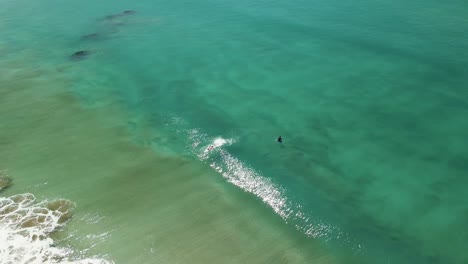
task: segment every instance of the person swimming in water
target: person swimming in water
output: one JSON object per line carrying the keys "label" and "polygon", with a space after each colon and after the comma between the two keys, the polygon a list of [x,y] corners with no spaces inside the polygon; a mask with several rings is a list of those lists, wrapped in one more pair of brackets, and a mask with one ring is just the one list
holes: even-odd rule
{"label": "person swimming in water", "polygon": [[282,143],[282,137],[280,135],[277,140],[279,143]]}

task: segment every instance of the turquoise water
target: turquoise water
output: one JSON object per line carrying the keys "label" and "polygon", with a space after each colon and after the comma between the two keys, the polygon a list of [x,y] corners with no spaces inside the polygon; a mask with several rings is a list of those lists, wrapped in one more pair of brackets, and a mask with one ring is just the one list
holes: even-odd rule
{"label": "turquoise water", "polygon": [[[76,1],[65,4],[59,1],[22,1],[2,1],[1,66],[4,70],[1,89],[9,105],[0,106],[4,150],[0,156],[14,183],[4,195],[29,192],[44,199],[65,198],[76,203],[75,216],[56,237],[64,245],[87,247],[81,236],[111,232],[82,255],[87,257],[98,255],[118,263],[186,263],[227,262],[240,263],[464,263],[468,260],[463,250],[468,240],[468,198],[465,194],[467,168],[468,88],[468,5],[461,1],[361,1],[346,3],[335,1],[170,1],[110,2]],[[54,107],[29,112],[23,108],[37,105],[38,98],[49,100]],[[170,231],[155,230],[154,224],[177,222]],[[90,54],[81,60],[69,60],[77,50],[87,50]],[[227,245],[213,243],[227,238],[238,250],[225,252]],[[79,143],[60,153],[71,141],[63,134],[77,136]],[[267,251],[274,240],[276,252],[289,252],[277,258]],[[201,211],[199,221],[190,222],[192,211]],[[145,241],[127,247],[128,241],[143,236]],[[84,165],[94,175],[77,175]],[[224,197],[211,208],[200,205]],[[104,17],[135,9],[135,14]],[[206,244],[199,252],[188,244]],[[142,260],[142,250],[155,259]],[[174,239],[181,230],[191,235]],[[69,99],[55,102],[57,93]],[[280,134],[284,138],[282,145],[274,142]],[[204,234],[212,232],[215,222],[216,238]],[[217,146],[212,152],[204,150],[211,145]],[[129,145],[115,147],[117,140]],[[18,137],[19,130],[32,132]],[[130,220],[140,228],[126,226]],[[188,201],[178,197],[194,195]],[[154,243],[162,245],[156,253]],[[40,145],[37,141],[57,143]],[[67,231],[75,238],[67,239]],[[89,221],[96,225],[84,227]]]}

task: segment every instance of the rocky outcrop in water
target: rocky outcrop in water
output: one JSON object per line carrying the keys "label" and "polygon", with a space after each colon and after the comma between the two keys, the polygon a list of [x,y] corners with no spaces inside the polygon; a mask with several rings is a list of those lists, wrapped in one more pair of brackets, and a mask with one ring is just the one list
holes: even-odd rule
{"label": "rocky outcrop in water", "polygon": [[72,60],[80,60],[86,58],[90,53],[90,52],[85,50],[82,50],[78,51],[72,54],[71,57]]}
{"label": "rocky outcrop in water", "polygon": [[90,33],[92,34],[88,34],[81,36],[81,40],[100,40],[102,37],[102,35],[98,33]]}
{"label": "rocky outcrop in water", "polygon": [[[136,13],[136,10],[126,10],[120,13],[108,15],[100,19],[101,23],[97,25],[100,29],[95,31],[95,32],[83,35],[80,38],[81,41],[88,41],[88,42],[105,40],[106,39],[110,39],[112,35],[119,32],[120,27],[126,24],[128,20],[124,18]],[[89,57],[90,52],[86,50],[79,50],[72,54],[69,58],[73,61],[78,61]]]}
{"label": "rocky outcrop in water", "polygon": [[0,190],[4,189],[10,186],[11,182],[11,178],[7,175],[6,171],[0,171]]}
{"label": "rocky outcrop in water", "polygon": [[121,13],[116,14],[108,15],[103,18],[106,20],[110,20],[118,18],[124,16],[131,15],[136,13],[136,11],[132,10],[126,10]]}

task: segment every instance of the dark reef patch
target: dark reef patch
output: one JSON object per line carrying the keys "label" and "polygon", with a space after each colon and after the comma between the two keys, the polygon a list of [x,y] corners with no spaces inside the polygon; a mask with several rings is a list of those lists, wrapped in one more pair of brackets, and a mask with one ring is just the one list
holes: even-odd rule
{"label": "dark reef patch", "polygon": [[78,51],[72,54],[71,57],[72,60],[80,60],[86,58],[90,53],[90,52],[85,50],[82,50]]}
{"label": "dark reef patch", "polygon": [[81,40],[93,40],[93,41],[102,39],[103,38],[101,34],[97,33],[93,33],[89,34],[81,36]]}

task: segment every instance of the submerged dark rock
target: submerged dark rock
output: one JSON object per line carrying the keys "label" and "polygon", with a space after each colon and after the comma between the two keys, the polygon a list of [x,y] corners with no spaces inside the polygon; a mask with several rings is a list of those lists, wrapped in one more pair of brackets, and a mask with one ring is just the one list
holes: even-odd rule
{"label": "submerged dark rock", "polygon": [[104,17],[104,19],[109,20],[111,20],[118,17],[122,15],[123,14],[114,14],[112,15],[108,15]]}
{"label": "submerged dark rock", "polygon": [[81,39],[84,40],[99,40],[101,37],[102,36],[98,33],[92,33],[90,34],[89,34],[81,36]]}
{"label": "submerged dark rock", "polygon": [[116,14],[108,15],[103,18],[106,20],[111,20],[127,15],[131,15],[136,13],[136,11],[132,10],[126,10],[121,13]]}
{"label": "submerged dark rock", "polygon": [[11,184],[11,178],[8,178],[10,177],[0,175],[0,190],[8,188]]}
{"label": "submerged dark rock", "polygon": [[72,60],[78,60],[86,58],[89,54],[89,51],[83,50],[79,50],[81,51],[78,51],[72,54],[71,57]]}

